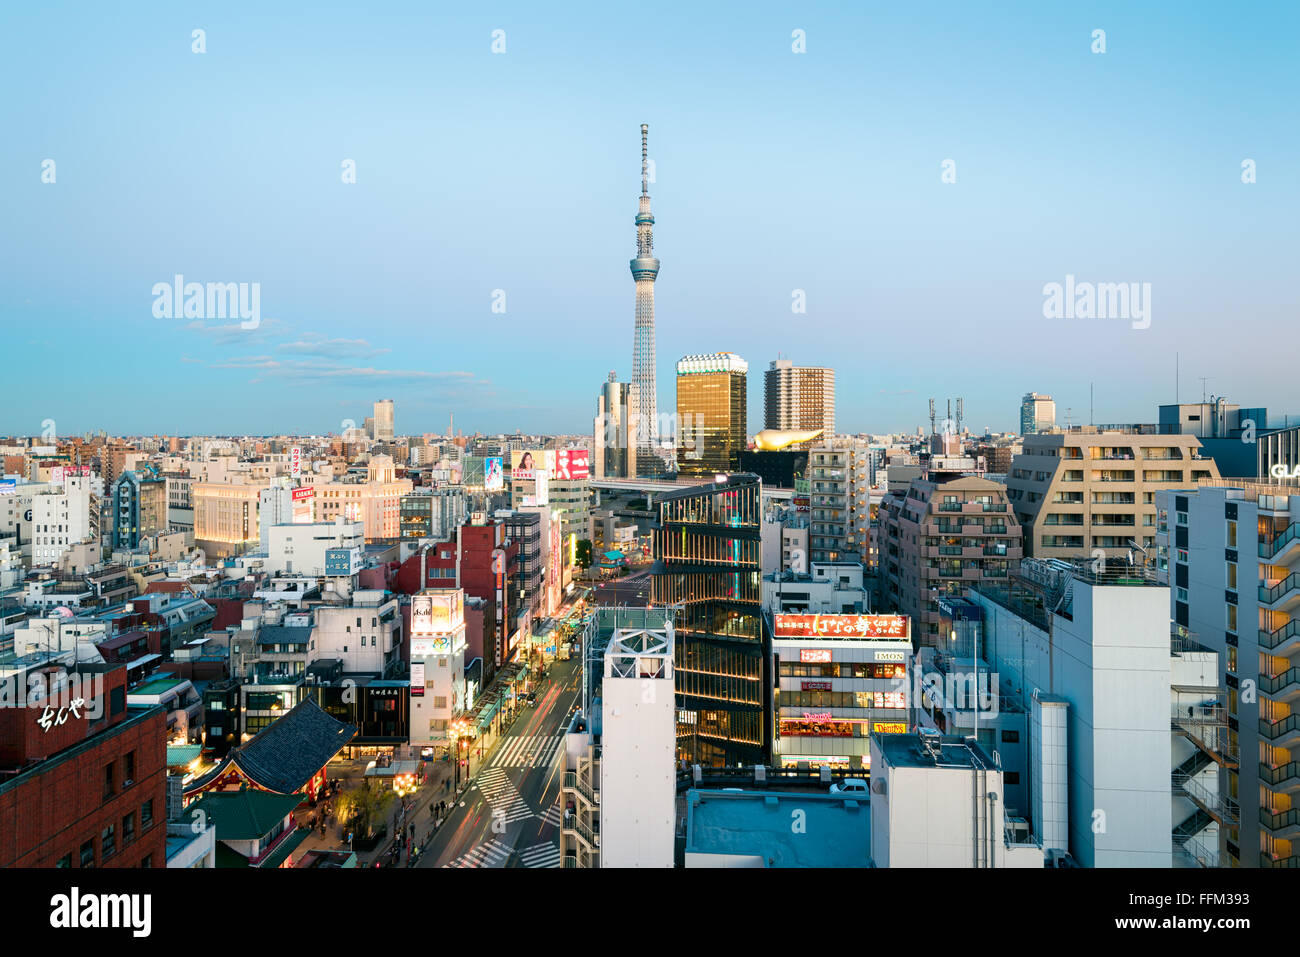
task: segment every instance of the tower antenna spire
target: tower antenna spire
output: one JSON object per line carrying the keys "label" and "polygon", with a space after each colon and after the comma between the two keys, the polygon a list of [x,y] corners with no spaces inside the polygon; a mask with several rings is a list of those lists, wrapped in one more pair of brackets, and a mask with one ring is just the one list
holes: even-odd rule
{"label": "tower antenna spire", "polygon": [[642,150],[642,196],[648,196],[648,124],[641,124]]}

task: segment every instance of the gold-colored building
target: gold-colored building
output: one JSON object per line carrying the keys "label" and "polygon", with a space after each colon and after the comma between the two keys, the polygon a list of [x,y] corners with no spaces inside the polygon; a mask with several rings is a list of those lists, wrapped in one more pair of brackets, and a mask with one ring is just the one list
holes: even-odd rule
{"label": "gold-colored building", "polygon": [[746,448],[747,430],[747,362],[733,353],[685,356],[677,364],[677,471],[683,475],[723,473],[738,470],[740,454]]}

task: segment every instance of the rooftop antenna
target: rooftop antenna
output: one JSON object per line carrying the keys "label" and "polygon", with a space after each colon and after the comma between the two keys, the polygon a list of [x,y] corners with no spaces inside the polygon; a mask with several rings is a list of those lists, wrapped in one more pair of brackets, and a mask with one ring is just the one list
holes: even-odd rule
{"label": "rooftop antenna", "polygon": [[1202,404],[1205,404],[1207,401],[1206,385],[1211,377],[1199,377],[1202,382],[1203,390],[1202,400]]}
{"label": "rooftop antenna", "polygon": [[936,419],[935,402],[932,397],[929,401],[929,415],[931,426],[931,434],[935,434],[935,425]]}
{"label": "rooftop antenna", "polygon": [[1090,425],[1095,425],[1094,398],[1094,383],[1090,382]]}
{"label": "rooftop antenna", "polygon": [[961,431],[961,423],[963,418],[964,408],[964,398],[958,397],[956,401],[957,408],[956,413],[956,431],[959,435]]}

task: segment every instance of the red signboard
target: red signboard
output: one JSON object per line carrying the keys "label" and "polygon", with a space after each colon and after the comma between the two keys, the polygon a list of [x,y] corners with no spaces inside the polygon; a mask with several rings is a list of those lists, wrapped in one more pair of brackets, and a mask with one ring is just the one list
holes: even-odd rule
{"label": "red signboard", "polygon": [[801,681],[801,690],[806,691],[829,691],[833,688],[830,681]]}
{"label": "red signboard", "polygon": [[842,614],[810,615],[802,614],[778,614],[773,617],[775,638],[815,637],[819,638],[910,638],[908,617],[895,615],[864,615]]}
{"label": "red signboard", "polygon": [[293,489],[291,493],[292,500],[296,502],[309,500],[314,497],[314,487],[302,487]]}
{"label": "red signboard", "polygon": [[551,477],[558,480],[576,480],[588,478],[590,473],[589,458],[589,451],[585,449],[567,449],[556,451],[553,471]]}

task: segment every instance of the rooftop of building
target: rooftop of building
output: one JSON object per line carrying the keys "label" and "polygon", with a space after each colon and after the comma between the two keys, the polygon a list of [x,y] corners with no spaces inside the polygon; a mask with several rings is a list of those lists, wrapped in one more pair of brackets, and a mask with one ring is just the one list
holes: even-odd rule
{"label": "rooftop of building", "polygon": [[129,696],[156,696],[164,694],[182,684],[188,683],[188,679],[184,679],[170,674],[160,674],[152,677],[144,683],[129,689]]}
{"label": "rooftop of building", "polygon": [[889,767],[995,770],[995,761],[973,738],[924,732],[910,732],[897,734],[872,734],[885,760]]}
{"label": "rooftop of building", "polygon": [[[860,794],[853,797],[803,791],[750,790],[730,788],[719,790],[689,790],[686,795],[686,855],[705,855],[706,859],[688,863],[709,867],[708,854],[727,858],[728,866],[748,866],[762,868],[842,868],[870,866],[870,799]],[[796,812],[804,828],[790,826]]]}

